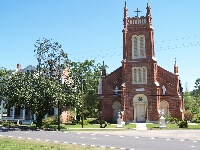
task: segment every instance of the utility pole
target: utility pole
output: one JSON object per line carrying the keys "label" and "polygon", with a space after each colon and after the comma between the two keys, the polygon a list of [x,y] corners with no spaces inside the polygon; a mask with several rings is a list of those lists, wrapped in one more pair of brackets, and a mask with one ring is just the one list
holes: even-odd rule
{"label": "utility pole", "polygon": [[83,86],[83,82],[86,80],[84,79],[81,80],[82,84],[81,83],[82,87],[82,91],[81,89],[82,93],[82,129],[84,126],[84,99]]}
{"label": "utility pole", "polygon": [[[58,110],[58,131],[60,131],[60,101],[58,97],[58,106],[57,104]],[[61,76],[60,63],[60,56],[58,56],[59,58],[58,57],[58,62],[59,66],[58,67],[59,71],[58,69],[59,73],[59,78],[58,79],[61,84],[62,80],[61,82]]]}

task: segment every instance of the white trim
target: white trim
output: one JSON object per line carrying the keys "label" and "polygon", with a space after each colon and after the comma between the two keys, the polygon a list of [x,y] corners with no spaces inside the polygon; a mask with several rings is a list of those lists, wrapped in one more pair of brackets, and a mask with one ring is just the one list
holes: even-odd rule
{"label": "white trim", "polygon": [[137,91],[145,91],[145,88],[139,88],[137,89],[135,90]]}
{"label": "white trim", "polygon": [[155,85],[158,86],[159,86],[159,84],[156,80]]}

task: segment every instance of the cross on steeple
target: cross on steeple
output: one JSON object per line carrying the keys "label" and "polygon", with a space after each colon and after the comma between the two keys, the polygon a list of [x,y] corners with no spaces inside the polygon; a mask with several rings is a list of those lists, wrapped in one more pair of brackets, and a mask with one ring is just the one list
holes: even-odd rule
{"label": "cross on steeple", "polygon": [[137,16],[138,18],[138,13],[142,11],[139,11],[138,7],[136,11],[133,12],[137,12]]}

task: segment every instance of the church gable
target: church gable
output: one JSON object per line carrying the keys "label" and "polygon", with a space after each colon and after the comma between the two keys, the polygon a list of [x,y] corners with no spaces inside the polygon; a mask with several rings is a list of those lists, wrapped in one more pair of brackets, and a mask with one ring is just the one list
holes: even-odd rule
{"label": "church gable", "polygon": [[119,90],[120,89],[122,82],[122,67],[120,67],[108,75],[103,78],[102,82],[103,86],[103,90],[102,92],[106,94],[111,94],[109,95],[115,94],[114,90],[116,90],[116,86]]}
{"label": "church gable", "polygon": [[170,94],[170,93],[173,94],[171,93],[177,94],[178,92],[179,87],[179,83],[178,76],[170,72],[159,66],[157,66],[157,81],[160,85],[162,88],[163,84],[168,90],[167,93]]}

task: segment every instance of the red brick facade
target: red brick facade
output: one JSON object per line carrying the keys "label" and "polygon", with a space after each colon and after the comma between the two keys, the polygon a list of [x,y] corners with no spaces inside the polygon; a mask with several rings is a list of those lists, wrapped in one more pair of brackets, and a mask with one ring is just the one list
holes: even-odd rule
{"label": "red brick facade", "polygon": [[[111,121],[115,121],[118,117],[119,109],[122,113],[124,122],[157,122],[159,119],[161,109],[162,110],[174,117],[182,119],[184,118],[183,111],[182,89],[179,82],[178,68],[175,62],[174,69],[174,74],[168,71],[157,65],[154,49],[154,30],[152,26],[152,22],[151,9],[148,3],[146,9],[147,9],[146,16],[137,17],[139,16],[131,17],[128,16],[128,9],[125,4],[124,10],[124,14],[123,45],[123,55],[122,66],[117,69],[108,75],[106,75],[106,71],[104,67],[102,70],[102,94],[100,102],[100,119]],[[134,74],[134,68],[138,69]],[[143,72],[142,71],[143,68],[145,68]]]}

